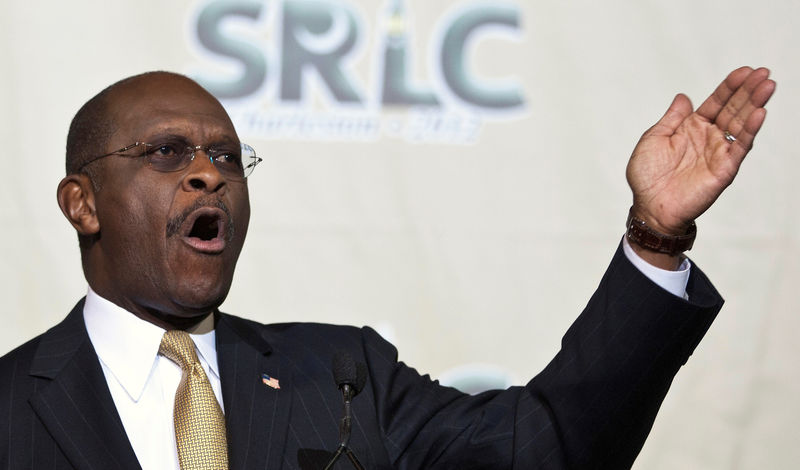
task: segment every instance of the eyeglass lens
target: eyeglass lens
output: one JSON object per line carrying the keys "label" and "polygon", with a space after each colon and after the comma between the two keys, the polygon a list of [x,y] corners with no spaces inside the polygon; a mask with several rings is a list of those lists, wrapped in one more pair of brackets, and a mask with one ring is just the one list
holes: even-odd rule
{"label": "eyeglass lens", "polygon": [[183,144],[162,143],[158,144],[142,144],[145,148],[144,153],[148,163],[152,169],[162,172],[168,172],[177,171],[188,167],[198,151],[203,150],[219,172],[226,178],[237,179],[244,179],[252,173],[259,160],[253,148],[244,143],[229,148],[221,147],[194,147]]}

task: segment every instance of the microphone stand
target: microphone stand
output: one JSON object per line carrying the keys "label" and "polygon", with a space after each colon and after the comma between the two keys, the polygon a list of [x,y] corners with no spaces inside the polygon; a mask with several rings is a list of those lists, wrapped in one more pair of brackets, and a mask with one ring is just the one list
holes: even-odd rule
{"label": "microphone stand", "polygon": [[344,415],[340,423],[340,443],[332,458],[323,470],[331,470],[336,462],[342,454],[346,455],[356,470],[364,470],[364,468],[360,463],[355,455],[348,446],[351,432],[351,402],[354,394],[353,389],[350,384],[344,383],[342,387],[344,402]]}

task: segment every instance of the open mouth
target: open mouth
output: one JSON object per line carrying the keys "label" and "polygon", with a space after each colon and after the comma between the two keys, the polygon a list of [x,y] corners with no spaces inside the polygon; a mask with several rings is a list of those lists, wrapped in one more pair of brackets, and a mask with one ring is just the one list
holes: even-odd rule
{"label": "open mouth", "polygon": [[203,207],[191,213],[186,219],[183,225],[182,230],[183,240],[197,251],[208,253],[220,253],[226,246],[227,218],[225,212],[219,208],[211,207]]}
{"label": "open mouth", "polygon": [[206,241],[216,238],[220,235],[219,226],[219,218],[214,215],[200,215],[195,221],[188,236],[191,237]]}

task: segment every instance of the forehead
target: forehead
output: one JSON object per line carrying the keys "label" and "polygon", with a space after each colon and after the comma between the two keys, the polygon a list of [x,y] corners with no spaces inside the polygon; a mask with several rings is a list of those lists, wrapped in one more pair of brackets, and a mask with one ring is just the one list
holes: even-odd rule
{"label": "forehead", "polygon": [[123,86],[111,96],[109,107],[110,114],[115,123],[116,131],[111,140],[116,144],[130,140],[145,140],[149,137],[166,133],[184,136],[192,142],[198,144],[204,144],[214,140],[239,140],[229,117],[219,102],[211,95],[194,82],[184,77],[167,75],[157,76],[145,77]]}

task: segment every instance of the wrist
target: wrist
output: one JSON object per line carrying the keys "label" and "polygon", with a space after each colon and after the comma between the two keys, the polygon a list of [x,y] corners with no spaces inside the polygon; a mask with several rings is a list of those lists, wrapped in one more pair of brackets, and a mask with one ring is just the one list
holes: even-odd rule
{"label": "wrist", "polygon": [[[676,233],[666,233],[654,227],[652,223],[640,215],[631,206],[626,224],[626,237],[633,246],[653,253],[663,255],[670,257],[677,257],[682,253],[691,249],[696,236],[696,226],[694,222],[690,222],[685,229]],[[639,249],[635,250],[640,253]]]}

